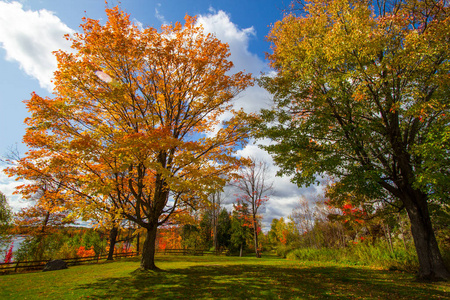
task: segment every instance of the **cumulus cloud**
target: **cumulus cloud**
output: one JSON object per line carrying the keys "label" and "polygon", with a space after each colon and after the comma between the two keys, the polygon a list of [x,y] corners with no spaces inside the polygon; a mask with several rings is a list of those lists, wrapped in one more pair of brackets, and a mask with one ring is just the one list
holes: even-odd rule
{"label": "cumulus cloud", "polygon": [[247,49],[251,38],[256,36],[256,30],[252,27],[241,29],[232,22],[228,14],[221,10],[216,12],[210,8],[210,13],[206,15],[200,15],[197,20],[198,24],[203,26],[204,30],[207,32],[215,34],[216,37],[229,45],[231,54],[230,59],[235,66],[235,69],[252,73],[257,75],[264,69],[266,69],[266,65],[257,55],[252,53]]}
{"label": "cumulus cloud", "polygon": [[[268,70],[266,63],[257,56],[248,50],[251,39],[255,37],[257,33],[253,27],[245,28],[240,28],[232,22],[229,15],[225,12],[221,10],[217,11],[210,7],[208,14],[198,16],[197,20],[197,24],[202,26],[205,32],[214,34],[220,40],[229,45],[230,53],[229,60],[233,62],[234,66],[232,72],[242,71],[248,73],[252,73],[254,77],[258,77],[260,73]],[[253,112],[259,112],[261,108],[270,106],[270,95],[263,89],[256,85],[248,88],[237,96],[234,102],[234,108],[238,110],[241,109],[248,113]],[[221,120],[226,120],[232,117],[232,113],[226,113],[221,116]],[[213,135],[218,131],[220,125],[210,131],[207,136]]]}
{"label": "cumulus cloud", "polygon": [[[230,16],[222,10],[216,11],[210,7],[210,13],[206,15],[200,15],[198,18],[198,24],[202,25],[205,31],[213,34],[223,42],[229,43],[230,51],[230,60],[234,63],[234,67],[233,71],[243,71],[252,73],[256,78],[263,72],[269,74],[273,73],[262,59],[248,50],[251,39],[258,34],[253,27],[241,29],[230,20]],[[317,193],[322,190],[316,186],[312,186],[307,188],[300,188],[291,182],[289,177],[276,177],[277,169],[270,155],[264,150],[259,147],[258,144],[270,144],[271,140],[263,140],[257,142],[253,141],[242,149],[236,152],[236,156],[241,157],[250,157],[264,161],[269,165],[268,178],[273,181],[273,192],[269,200],[262,211],[263,215],[262,226],[264,231],[269,230],[273,218],[287,217],[291,214],[301,196],[308,198],[312,198]],[[238,109],[243,108],[246,113],[258,112],[263,108],[267,108],[271,106],[273,102],[269,93],[262,88],[256,85],[247,89],[238,96],[233,106]],[[227,209],[232,209],[231,204],[228,204]],[[224,115],[224,120],[231,115]]]}
{"label": "cumulus cloud", "polygon": [[[278,218],[282,217],[286,219],[292,212],[302,195],[308,199],[313,199],[315,195],[322,192],[322,187],[318,186],[300,187],[290,181],[290,177],[285,176],[281,177],[276,176],[278,169],[269,153],[261,148],[253,141],[244,148],[236,152],[236,155],[242,157],[250,157],[267,162],[268,168],[267,178],[273,183],[273,190],[268,201],[265,205],[265,209],[260,211],[263,213],[262,225],[262,229],[266,231],[270,230],[270,225],[273,218]],[[262,140],[259,144],[268,144],[272,141],[266,140]]]}
{"label": "cumulus cloud", "polygon": [[[255,54],[249,51],[249,44],[252,38],[256,37],[257,33],[253,27],[245,28],[240,28],[232,22],[229,15],[222,10],[216,11],[210,7],[210,13],[205,15],[198,16],[197,22],[204,28],[205,32],[212,33],[220,40],[228,44],[231,54],[229,59],[233,62],[234,66],[233,72],[240,71],[244,71],[247,73],[252,73],[254,77],[258,77],[263,72],[269,72],[267,64]],[[258,112],[261,108],[269,106],[270,101],[270,95],[263,89],[258,86],[254,86],[249,88],[238,96],[235,105],[236,108],[242,108],[247,112]]]}
{"label": "cumulus cloud", "polygon": [[37,79],[41,87],[45,88],[51,91],[53,88],[51,81],[54,72],[57,66],[56,60],[52,52],[60,49],[67,50],[70,48],[70,43],[63,38],[64,34],[75,32],[66,25],[52,12],[44,9],[37,11],[25,10],[20,2],[6,2],[0,1],[0,46],[6,50],[6,60],[18,62],[22,70],[27,74]]}

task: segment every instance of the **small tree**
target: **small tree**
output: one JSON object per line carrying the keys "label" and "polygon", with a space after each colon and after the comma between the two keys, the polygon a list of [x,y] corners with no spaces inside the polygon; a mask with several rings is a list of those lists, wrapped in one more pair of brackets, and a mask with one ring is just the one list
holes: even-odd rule
{"label": "small tree", "polygon": [[269,199],[268,197],[272,190],[273,183],[267,181],[268,173],[268,167],[267,162],[255,159],[251,159],[251,163],[247,166],[241,168],[233,185],[238,189],[240,200],[248,205],[251,217],[251,225],[253,229],[254,244],[256,256],[260,258],[258,239],[258,234],[260,230],[258,219],[259,217],[259,210]]}
{"label": "small tree", "polygon": [[251,233],[252,222],[248,207],[248,204],[238,200],[236,204],[232,204],[234,209],[232,214],[231,223],[231,243],[233,247],[239,249],[239,256],[242,257],[244,248]]}
{"label": "small tree", "polygon": [[7,200],[6,196],[0,191],[0,225],[2,230],[1,233],[3,233],[4,227],[5,226],[9,225],[10,222],[12,217],[12,212],[11,208],[8,203]]}

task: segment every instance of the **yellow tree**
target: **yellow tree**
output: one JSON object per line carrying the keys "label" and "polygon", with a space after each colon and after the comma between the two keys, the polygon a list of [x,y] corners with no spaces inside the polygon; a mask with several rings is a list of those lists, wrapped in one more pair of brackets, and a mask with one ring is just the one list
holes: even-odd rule
{"label": "yellow tree", "polygon": [[304,11],[297,15],[288,15],[274,26],[269,37],[273,44],[271,62],[277,73],[275,77],[263,79],[262,84],[274,95],[275,105],[273,110],[264,112],[256,125],[260,136],[272,138],[276,141],[267,147],[284,174],[294,175],[293,180],[300,184],[312,184],[317,175],[329,175],[340,181],[336,186],[347,192],[356,192],[375,199],[392,199],[394,205],[407,211],[420,265],[419,277],[426,279],[449,279],[450,275],[443,262],[433,229],[430,214],[431,204],[445,206],[448,201],[448,192],[441,185],[448,181],[448,176],[436,176],[440,172],[448,174],[448,135],[438,133],[447,129],[449,123],[450,13],[448,1],[390,0],[369,1],[361,0],[313,0],[304,2]]}
{"label": "yellow tree", "polygon": [[[222,175],[237,168],[241,162],[232,155],[236,147],[245,142],[246,134],[239,117],[241,113],[231,109],[233,97],[252,83],[251,75],[240,72],[231,75],[232,62],[228,61],[229,51],[227,44],[222,43],[211,34],[205,34],[194,18],[186,16],[185,24],[163,25],[160,31],[153,28],[141,29],[117,8],[105,10],[109,20],[102,26],[98,20],[85,19],[81,27],[83,32],[67,37],[72,43],[72,53],[57,51],[58,69],[55,73],[55,89],[53,98],[43,98],[35,94],[25,103],[32,115],[26,122],[28,126],[25,139],[33,151],[47,151],[49,156],[64,156],[71,159],[66,163],[76,170],[76,179],[84,194],[106,199],[120,215],[146,229],[147,234],[142,253],[141,269],[157,269],[154,260],[157,227],[165,223],[173,212],[179,207],[195,206],[226,181]],[[226,111],[233,111],[234,117],[221,123],[221,116]],[[81,197],[76,206],[81,209],[88,206]]]}

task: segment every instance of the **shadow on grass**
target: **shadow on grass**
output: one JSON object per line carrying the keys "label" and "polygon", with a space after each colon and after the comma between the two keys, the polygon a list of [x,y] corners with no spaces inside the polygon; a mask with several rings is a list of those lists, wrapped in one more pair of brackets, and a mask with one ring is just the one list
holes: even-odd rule
{"label": "shadow on grass", "polygon": [[393,277],[391,273],[375,270],[336,266],[316,267],[258,265],[206,265],[195,266],[158,272],[137,272],[127,277],[103,279],[93,283],[80,286],[79,289],[88,289],[94,291],[89,298],[100,299],[120,298],[125,299],[296,299],[351,299],[355,298],[370,299],[450,299],[449,294],[438,290],[432,285],[412,283],[411,276],[399,276]]}

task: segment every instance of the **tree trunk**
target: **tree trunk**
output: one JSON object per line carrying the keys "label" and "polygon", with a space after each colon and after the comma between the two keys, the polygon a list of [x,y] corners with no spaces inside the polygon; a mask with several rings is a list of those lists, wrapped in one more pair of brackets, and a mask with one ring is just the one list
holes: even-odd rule
{"label": "tree trunk", "polygon": [[450,273],[446,268],[443,261],[434,232],[432,226],[427,203],[427,195],[416,190],[410,189],[408,193],[403,194],[402,200],[405,205],[411,224],[411,230],[419,262],[418,280],[446,280],[450,279]]}
{"label": "tree trunk", "polygon": [[403,221],[401,219],[400,215],[399,214],[397,215],[398,223],[400,228],[402,241],[405,249],[407,251],[408,249],[405,238],[405,235]]}
{"label": "tree trunk", "polygon": [[112,260],[115,258],[113,257],[114,253],[115,245],[117,240],[118,232],[118,227],[114,226],[113,226],[110,231],[109,240],[109,248],[107,260]]}
{"label": "tree trunk", "polygon": [[258,246],[258,232],[257,223],[255,219],[256,217],[254,216],[253,224],[254,230],[254,241],[255,253],[257,258],[261,258],[260,257]]}
{"label": "tree trunk", "polygon": [[213,220],[213,244],[215,252],[217,253],[219,249],[218,244],[218,237],[217,233],[218,225],[217,218],[215,210],[214,209]]}
{"label": "tree trunk", "polygon": [[156,225],[150,226],[147,229],[147,234],[143,245],[141,262],[140,267],[141,269],[146,270],[158,270],[160,269],[156,267],[155,263],[156,241],[157,227]]}
{"label": "tree trunk", "polygon": [[140,233],[138,233],[136,237],[136,251],[139,255],[140,249]]}
{"label": "tree trunk", "polygon": [[241,243],[240,248],[240,252],[239,257],[242,257],[243,253],[243,243]]}
{"label": "tree trunk", "polygon": [[389,247],[391,253],[393,253],[394,252],[393,245],[391,237],[391,233],[389,227],[390,226],[383,223],[385,222],[382,222],[383,232],[384,230],[385,236],[386,237]]}

